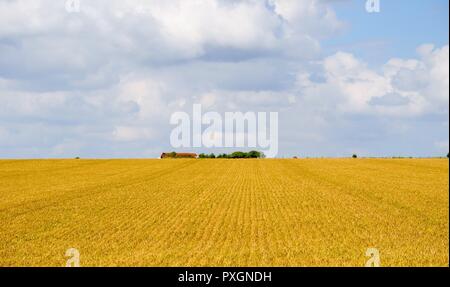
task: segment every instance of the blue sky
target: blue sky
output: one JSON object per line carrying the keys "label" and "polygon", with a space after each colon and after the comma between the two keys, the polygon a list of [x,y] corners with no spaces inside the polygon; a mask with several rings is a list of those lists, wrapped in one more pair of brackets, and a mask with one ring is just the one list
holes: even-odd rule
{"label": "blue sky", "polygon": [[364,0],[353,0],[351,1],[337,1],[333,6],[339,18],[344,20],[350,26],[344,32],[331,39],[324,41],[324,46],[331,51],[346,49],[358,56],[366,58],[371,64],[376,65],[382,60],[386,60],[393,57],[410,58],[416,57],[416,48],[424,43],[433,43],[437,46],[442,46],[448,44],[449,11],[449,1],[441,0],[424,1],[420,0],[396,0],[380,1],[381,12],[368,14],[365,9]]}
{"label": "blue sky", "polygon": [[[381,13],[367,13],[364,0],[205,0],[201,1],[179,0],[132,0],[127,2],[116,0],[79,0],[80,10],[74,10],[63,1],[41,0],[0,0],[0,158],[99,158],[158,157],[160,153],[172,150],[170,117],[177,112],[192,113],[193,104],[202,104],[205,112],[279,112],[279,157],[305,156],[312,157],[341,157],[356,153],[362,156],[443,156],[449,152],[449,91],[448,0],[381,0]],[[179,151],[206,152],[230,152],[237,149],[187,147]]]}

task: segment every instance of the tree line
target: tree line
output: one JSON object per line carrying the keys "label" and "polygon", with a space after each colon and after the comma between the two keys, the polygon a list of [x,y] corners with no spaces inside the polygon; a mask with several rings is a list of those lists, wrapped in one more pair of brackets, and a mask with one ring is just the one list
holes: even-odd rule
{"label": "tree line", "polygon": [[204,159],[208,158],[213,159],[217,158],[220,159],[244,159],[259,158],[263,158],[265,157],[264,153],[257,151],[244,152],[238,151],[239,152],[234,152],[230,154],[223,153],[216,156],[214,153],[210,154],[205,154],[203,153],[199,155],[199,159]]}

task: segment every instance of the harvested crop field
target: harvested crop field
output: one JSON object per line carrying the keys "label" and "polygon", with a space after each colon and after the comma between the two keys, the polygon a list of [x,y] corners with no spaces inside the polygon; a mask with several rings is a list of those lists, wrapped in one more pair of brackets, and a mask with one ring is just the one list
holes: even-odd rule
{"label": "harvested crop field", "polygon": [[449,167],[447,159],[324,159],[294,160],[194,160],[58,160],[0,161],[0,266],[66,266],[66,249],[75,248],[81,252],[80,265],[85,266],[363,266],[368,259],[365,253],[368,248],[378,248],[382,266],[449,266]]}

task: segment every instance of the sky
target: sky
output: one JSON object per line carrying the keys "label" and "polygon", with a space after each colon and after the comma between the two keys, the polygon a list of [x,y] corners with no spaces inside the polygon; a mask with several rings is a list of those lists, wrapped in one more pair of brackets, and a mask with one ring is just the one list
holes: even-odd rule
{"label": "sky", "polygon": [[[163,152],[172,151],[170,136],[174,126],[170,124],[171,115],[181,111],[192,113],[193,104],[201,104],[204,112],[277,112],[279,116],[278,131],[279,157],[346,157],[355,154],[370,157],[399,156],[446,156],[449,148],[449,0],[380,0],[380,12],[368,14],[365,0],[133,0],[79,0],[79,11],[68,5],[65,0],[0,0],[0,158],[156,158]],[[236,151],[237,149],[183,148],[177,151],[217,153]]]}

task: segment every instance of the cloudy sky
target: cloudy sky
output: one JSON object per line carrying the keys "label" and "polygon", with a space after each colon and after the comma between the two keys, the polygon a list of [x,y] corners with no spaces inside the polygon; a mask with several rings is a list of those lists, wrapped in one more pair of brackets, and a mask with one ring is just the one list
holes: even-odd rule
{"label": "cloudy sky", "polygon": [[[162,151],[170,151],[171,114],[177,111],[191,112],[193,104],[201,103],[205,111],[231,111],[270,111],[279,113],[279,157],[302,156],[346,156],[356,153],[362,156],[440,156],[447,154],[449,147],[449,91],[448,0],[381,0],[381,13],[367,13],[364,0],[133,0],[80,0],[80,13],[68,13],[65,0],[0,0],[0,158],[58,158],[79,156],[89,158],[134,157],[157,157]],[[196,152],[217,152],[222,150],[191,149]]]}

